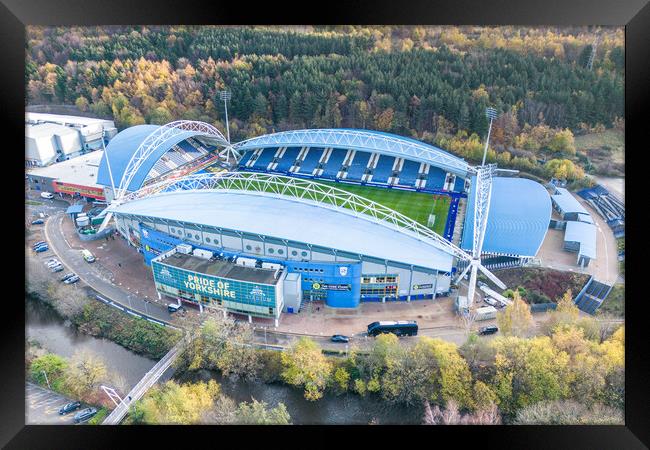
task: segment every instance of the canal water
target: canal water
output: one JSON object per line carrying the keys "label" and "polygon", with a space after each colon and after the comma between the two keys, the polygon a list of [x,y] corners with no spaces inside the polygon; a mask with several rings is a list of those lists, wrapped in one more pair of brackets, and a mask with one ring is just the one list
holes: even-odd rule
{"label": "canal water", "polygon": [[[221,385],[222,392],[237,402],[256,400],[265,402],[274,407],[281,402],[286,406],[294,424],[420,424],[422,419],[422,409],[418,407],[390,406],[385,403],[372,398],[364,398],[354,395],[328,395],[316,402],[311,402],[304,399],[302,390],[279,384],[269,384],[241,381],[235,381],[222,377],[219,373],[204,370],[180,375],[178,381],[193,381],[213,379]],[[109,371],[120,373],[131,389],[156,362],[127,350],[109,340],[92,337],[78,332],[51,307],[44,302],[26,297],[26,331],[28,339],[37,341],[48,351],[67,357],[72,356],[77,350],[88,350],[101,357],[105,362]],[[162,381],[170,377],[166,374]]]}

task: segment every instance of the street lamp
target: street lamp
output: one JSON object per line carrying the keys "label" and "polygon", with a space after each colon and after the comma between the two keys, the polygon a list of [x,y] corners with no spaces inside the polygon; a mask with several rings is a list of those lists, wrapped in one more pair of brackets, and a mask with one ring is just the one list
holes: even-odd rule
{"label": "street lamp", "polygon": [[225,113],[225,117],[227,132],[227,140],[229,144],[230,142],[229,127],[227,109],[227,101],[231,99],[232,94],[231,92],[227,90],[222,90],[224,91],[220,91],[220,99],[224,101]]}
{"label": "street lamp", "polygon": [[491,131],[492,124],[494,119],[496,119],[497,115],[497,112],[495,108],[490,107],[486,108],[486,117],[490,119],[488,133],[486,140],[484,151],[483,159],[482,162],[482,166],[486,165],[485,164],[487,152]]}

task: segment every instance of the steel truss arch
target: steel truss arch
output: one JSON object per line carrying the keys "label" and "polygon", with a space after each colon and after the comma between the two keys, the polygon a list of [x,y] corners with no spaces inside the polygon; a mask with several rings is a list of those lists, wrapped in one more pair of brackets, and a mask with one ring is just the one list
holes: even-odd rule
{"label": "steel truss arch", "polygon": [[279,198],[289,198],[294,201],[325,208],[366,220],[408,235],[418,240],[434,246],[460,259],[467,261],[472,259],[471,255],[413,219],[407,217],[400,213],[380,204],[347,191],[308,180],[280,175],[251,172],[221,172],[213,173],[196,174],[155,183],[129,194],[108,209],[114,210],[119,204],[154,195],[162,195],[179,191],[199,191],[208,190],[232,193],[261,195]]}
{"label": "steel truss arch", "polygon": [[131,182],[143,164],[156,149],[163,143],[177,135],[190,131],[200,135],[212,137],[220,144],[227,148],[231,147],[221,132],[213,126],[204,122],[185,120],[179,120],[161,126],[144,139],[144,140],[138,147],[128,162],[124,171],[118,188],[114,198],[122,198],[125,194]]}
{"label": "steel truss arch", "polygon": [[290,145],[333,147],[338,148],[349,148],[366,151],[374,151],[388,156],[403,157],[408,157],[437,166],[463,176],[475,173],[476,169],[461,159],[429,145],[391,135],[363,130],[339,129],[306,129],[304,130],[293,130],[269,134],[245,140],[235,144],[234,148],[242,151],[271,146],[292,146]]}

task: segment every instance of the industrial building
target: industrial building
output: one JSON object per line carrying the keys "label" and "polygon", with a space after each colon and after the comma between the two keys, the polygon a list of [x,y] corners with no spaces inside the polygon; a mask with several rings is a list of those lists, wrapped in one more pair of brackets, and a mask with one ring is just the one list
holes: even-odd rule
{"label": "industrial building", "polygon": [[[122,131],[110,143],[100,165],[98,179],[105,188],[115,185],[117,197],[109,209],[119,233],[143,254],[145,263],[153,267],[158,293],[180,301],[189,301],[205,306],[216,305],[238,313],[277,319],[280,312],[297,312],[304,301],[322,300],[330,308],[353,308],[366,301],[411,301],[449,294],[457,257],[465,252],[425,226],[386,207],[346,191],[319,183],[319,178],[374,186],[381,189],[399,189],[464,197],[472,183],[471,168],[465,161],[433,146],[408,138],[365,130],[298,130],[261,136],[231,146],[218,131],[179,121],[164,127],[143,125]],[[495,178],[492,209],[488,225],[497,235],[493,243],[486,237],[486,252],[523,259],[536,255],[548,227],[551,208],[548,194],[541,184],[518,178]],[[173,179],[164,175],[174,168],[160,166],[160,161],[168,162],[179,145],[195,147],[200,144],[214,147],[194,156],[197,161],[209,154],[218,155],[217,146],[238,152],[234,171],[213,173],[202,170]],[[270,264],[280,269],[273,280],[253,271]],[[237,287],[235,295],[224,294],[225,282]],[[264,300],[250,295],[264,291]],[[163,268],[172,276],[162,281]],[[239,264],[248,270],[235,270]]]}
{"label": "industrial building", "polygon": [[67,160],[88,152],[94,150],[103,148],[104,143],[108,141],[118,133],[113,121],[93,118],[27,112],[25,118],[25,162],[27,167],[40,166],[46,166],[55,162]]}
{"label": "industrial building", "polygon": [[27,183],[31,190],[54,193],[81,199],[88,199],[105,201],[104,187],[97,182],[97,176],[100,162],[103,156],[103,150],[97,150],[80,156],[44,167],[28,169],[27,174]]}

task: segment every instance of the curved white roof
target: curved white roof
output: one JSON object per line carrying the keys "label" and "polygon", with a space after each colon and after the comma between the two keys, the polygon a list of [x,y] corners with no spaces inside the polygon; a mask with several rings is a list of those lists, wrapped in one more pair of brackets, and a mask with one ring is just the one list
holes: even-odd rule
{"label": "curved white roof", "polygon": [[437,247],[384,226],[341,212],[303,203],[296,202],[289,199],[244,192],[238,193],[219,191],[179,191],[159,194],[131,201],[116,207],[115,213],[174,220],[246,232],[315,245],[442,271],[451,271],[453,256]]}

